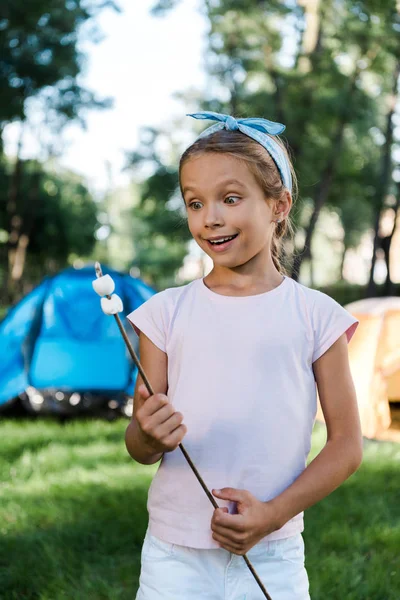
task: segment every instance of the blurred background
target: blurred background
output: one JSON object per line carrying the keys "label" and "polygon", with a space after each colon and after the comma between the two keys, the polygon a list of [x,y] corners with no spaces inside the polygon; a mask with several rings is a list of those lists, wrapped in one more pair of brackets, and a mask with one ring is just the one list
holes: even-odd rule
{"label": "blurred background", "polygon": [[[206,275],[211,262],[190,239],[178,186],[177,167],[179,156],[203,128],[184,114],[206,109],[241,116],[260,116],[284,123],[299,182],[299,196],[291,214],[296,234],[284,242],[286,272],[299,282],[330,294],[360,319],[358,338],[349,346],[366,441],[364,467],[329,499],[309,511],[305,537],[311,542],[307,558],[313,599],[398,600],[400,593],[398,550],[400,546],[400,514],[398,473],[400,424],[396,420],[400,397],[400,0],[139,0],[34,0],[3,0],[0,10],[0,316],[0,491],[2,502],[0,569],[1,599],[132,598],[137,584],[141,544],[146,527],[145,495],[155,469],[133,463],[123,447],[124,419],[132,414],[132,392],[136,375],[112,318],[104,316],[91,286],[96,259],[113,276],[125,306],[124,316],[157,291]],[[318,424],[313,439],[313,454],[324,444],[325,429]],[[83,412],[89,420],[65,420]]]}
{"label": "blurred background", "polygon": [[320,2],[316,0],[294,2],[208,1],[195,0],[154,2],[58,1],[37,3],[22,12],[17,2],[5,3],[0,28],[2,56],[0,116],[1,128],[1,161],[0,266],[2,311],[47,276],[68,265],[79,267],[87,260],[99,259],[141,278],[156,289],[187,281],[210,269],[205,257],[191,244],[178,191],[176,169],[180,154],[202,127],[184,115],[199,108],[244,115],[258,115],[283,122],[299,180],[299,198],[292,215],[296,228],[295,240],[287,241],[287,255],[297,257],[287,268],[292,276],[315,288],[340,284],[343,301],[380,294],[391,295],[400,281],[400,225],[397,217],[400,199],[400,121],[398,95],[400,19],[398,2]]}

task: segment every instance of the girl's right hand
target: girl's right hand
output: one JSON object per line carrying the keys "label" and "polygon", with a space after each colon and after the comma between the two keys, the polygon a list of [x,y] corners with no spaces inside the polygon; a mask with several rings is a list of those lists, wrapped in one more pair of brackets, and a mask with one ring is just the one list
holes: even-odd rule
{"label": "girl's right hand", "polygon": [[136,414],[136,419],[142,434],[145,442],[157,452],[170,452],[176,449],[186,434],[187,430],[186,425],[182,424],[183,418],[182,414],[174,410],[166,395],[158,393],[151,396],[143,383],[138,389],[139,394],[144,401],[142,405],[138,410]]}

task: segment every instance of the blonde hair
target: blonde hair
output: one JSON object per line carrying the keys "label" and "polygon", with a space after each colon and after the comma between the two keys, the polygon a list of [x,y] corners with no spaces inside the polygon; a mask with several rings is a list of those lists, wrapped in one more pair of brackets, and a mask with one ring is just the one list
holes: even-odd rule
{"label": "blonde hair", "polygon": [[[179,166],[179,181],[181,177],[181,171],[184,164],[191,158],[200,154],[208,152],[229,154],[245,162],[263,191],[266,198],[278,201],[288,191],[283,183],[278,169],[270,154],[262,145],[248,136],[238,131],[221,130],[212,134],[196,140],[182,155]],[[271,252],[273,263],[280,273],[287,275],[286,269],[282,262],[282,240],[287,233],[293,238],[294,230],[289,215],[285,219],[276,225],[271,243]],[[286,147],[284,143],[277,136],[273,136],[274,141],[280,146],[289,164],[293,181],[292,197],[294,202],[297,192],[297,182],[295,172]]]}

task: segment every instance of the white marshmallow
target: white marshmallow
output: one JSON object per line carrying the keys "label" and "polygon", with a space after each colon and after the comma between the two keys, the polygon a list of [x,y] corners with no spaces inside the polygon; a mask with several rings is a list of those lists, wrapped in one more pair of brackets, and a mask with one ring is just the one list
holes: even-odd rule
{"label": "white marshmallow", "polygon": [[114,292],[115,288],[115,284],[113,280],[110,275],[107,274],[97,279],[92,282],[93,290],[100,296],[105,296],[110,295]]}
{"label": "white marshmallow", "polygon": [[104,313],[108,315],[113,315],[123,311],[123,304],[121,298],[116,294],[112,294],[111,298],[103,297],[101,299],[101,307]]}

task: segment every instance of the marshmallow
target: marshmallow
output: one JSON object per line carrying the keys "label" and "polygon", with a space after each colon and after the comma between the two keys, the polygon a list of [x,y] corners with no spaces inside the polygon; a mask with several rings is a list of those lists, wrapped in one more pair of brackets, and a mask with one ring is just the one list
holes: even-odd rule
{"label": "marshmallow", "polygon": [[103,297],[101,299],[101,307],[104,313],[108,315],[113,315],[123,311],[123,304],[121,298],[116,294],[112,294],[111,298]]}
{"label": "marshmallow", "polygon": [[105,296],[110,295],[114,292],[115,288],[115,284],[113,280],[110,275],[106,274],[106,275],[100,277],[93,281],[92,284],[94,291],[100,296]]}

